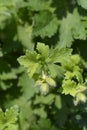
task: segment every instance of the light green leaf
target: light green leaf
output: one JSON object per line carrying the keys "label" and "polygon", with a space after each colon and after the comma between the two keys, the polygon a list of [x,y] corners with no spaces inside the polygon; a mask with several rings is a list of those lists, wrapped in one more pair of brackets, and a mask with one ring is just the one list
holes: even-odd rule
{"label": "light green leaf", "polygon": [[11,15],[9,11],[6,7],[0,6],[0,29],[3,29],[5,26],[6,25],[5,22],[6,20],[8,23],[8,19],[12,18],[11,17]]}
{"label": "light green leaf", "polygon": [[12,82],[5,83],[2,79],[2,81],[0,81],[0,87],[2,90],[6,90],[11,87],[12,87]]}
{"label": "light green leaf", "polygon": [[78,87],[74,81],[70,80],[64,80],[62,86],[60,90],[60,92],[66,95],[70,94],[71,96],[75,97],[75,96],[77,92]]}
{"label": "light green leaf", "polygon": [[87,9],[87,0],[77,0],[78,4],[85,9]]}
{"label": "light green leaf", "polygon": [[58,109],[62,109],[62,100],[60,95],[57,95],[55,98],[55,105]]}
{"label": "light green leaf", "polygon": [[37,49],[38,51],[41,55],[41,57],[45,59],[48,58],[49,54],[49,46],[44,44],[45,43],[39,43],[38,41],[37,45]]}
{"label": "light green leaf", "polygon": [[16,79],[17,77],[16,73],[12,72],[7,72],[9,73],[3,72],[4,73],[0,74],[0,79],[3,80]]}
{"label": "light green leaf", "polygon": [[[65,60],[68,60],[71,54],[72,50],[67,48],[60,48],[62,49],[58,48],[55,48],[52,53],[50,57],[51,61],[54,63],[62,63],[67,61]],[[65,57],[66,57],[66,58],[65,59]]]}
{"label": "light green leaf", "polygon": [[24,97],[27,99],[31,99],[34,95],[34,94],[38,92],[38,87],[34,87],[35,85],[35,83],[33,79],[29,78],[29,76],[25,73],[23,73],[19,79],[18,86],[21,87],[21,92],[23,92]]}
{"label": "light green leaf", "polygon": [[18,115],[18,110],[19,112],[18,106],[14,105],[16,106],[11,107],[10,109],[6,109],[5,113],[5,117],[9,125],[9,122],[11,124],[16,123]]}
{"label": "light green leaf", "polygon": [[64,72],[64,68],[62,68],[62,67],[52,63],[50,64],[48,64],[49,73],[51,77],[55,78],[56,77],[60,77],[61,78],[62,77]]}
{"label": "light green leaf", "polygon": [[32,127],[32,130],[60,130],[57,128],[53,125],[52,125],[50,120],[48,119],[41,118],[38,122],[38,124]]}
{"label": "light green leaf", "polygon": [[[15,6],[16,8],[19,7],[17,8],[22,7],[26,7],[28,5],[22,0],[7,0],[9,1],[5,0],[0,0],[0,6],[5,6],[11,9],[12,8],[13,10]],[[19,5],[19,3],[20,3],[20,4]]]}
{"label": "light green leaf", "polygon": [[29,69],[27,71],[29,76],[32,77],[39,67],[39,63],[36,63],[29,65]]}
{"label": "light green leaf", "polygon": [[9,1],[5,0],[0,0],[0,6],[15,6],[17,0],[7,0]]}
{"label": "light green leaf", "polygon": [[81,60],[81,59],[80,55],[76,54],[72,55],[71,56],[71,61],[76,65],[80,64]]}
{"label": "light green leaf", "polygon": [[7,125],[9,126],[3,130],[19,130],[18,125],[14,124],[9,124],[11,125]]}
{"label": "light green leaf", "polygon": [[31,1],[33,0],[28,0],[28,4],[29,8],[30,9],[34,11],[38,11],[45,10],[53,11],[52,7],[50,6],[52,2],[52,0],[37,0]]}
{"label": "light green leaf", "polygon": [[39,66],[39,63],[37,61],[37,53],[35,52],[31,52],[27,50],[26,53],[26,55],[24,56],[19,57],[18,59],[19,63],[25,67],[26,69],[27,67],[27,71],[30,77],[34,76],[33,75],[37,70]]}
{"label": "light green leaf", "polygon": [[75,70],[74,72],[67,71],[65,74],[65,79],[72,79],[70,80],[75,79],[80,83],[84,82],[83,81],[83,78],[81,72]]}
{"label": "light green leaf", "polygon": [[82,23],[81,18],[77,10],[78,9],[74,9],[73,13],[71,13],[67,12],[67,17],[62,19],[61,23],[60,24],[60,36],[59,47],[62,47],[60,48],[65,47],[71,47],[72,43],[74,40],[75,39],[81,39],[85,40],[87,36],[86,33],[86,29],[84,25]]}
{"label": "light green leaf", "polygon": [[3,113],[2,109],[0,109],[0,126],[1,130],[4,128],[4,111]]}
{"label": "light green leaf", "polygon": [[36,96],[36,101],[35,99],[34,104],[51,104],[53,101],[55,97],[55,95],[51,94],[44,96],[43,95],[39,96]]}
{"label": "light green leaf", "polygon": [[32,39],[32,26],[30,26],[26,24],[24,25],[26,26],[18,26],[17,30],[18,28],[18,39],[21,43],[22,45],[28,49],[32,50],[34,45]]}
{"label": "light green leaf", "polygon": [[[16,106],[11,107],[10,109],[6,109],[5,114],[2,110],[1,108],[0,110],[0,130],[14,130],[18,130],[18,125],[15,123],[17,123],[18,115],[18,106],[14,105]],[[11,129],[11,128],[12,128],[13,129]]]}
{"label": "light green leaf", "polygon": [[74,71],[73,73],[73,77],[77,77],[76,78],[80,84],[81,83],[83,82],[83,78],[81,72],[77,71]]}

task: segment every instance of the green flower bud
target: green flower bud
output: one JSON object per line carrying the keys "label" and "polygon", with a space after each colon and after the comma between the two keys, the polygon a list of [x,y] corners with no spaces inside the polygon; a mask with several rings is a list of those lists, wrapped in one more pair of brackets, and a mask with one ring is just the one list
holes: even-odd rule
{"label": "green flower bud", "polygon": [[77,95],[77,99],[80,101],[85,103],[86,102],[86,98],[85,94],[81,93],[78,93]]}
{"label": "green flower bud", "polygon": [[44,82],[42,80],[38,80],[35,82],[35,86],[42,86],[40,85]]}
{"label": "green flower bud", "polygon": [[80,102],[81,102],[85,103],[87,100],[86,95],[83,93],[78,93],[76,96],[76,98],[74,102],[75,106],[76,105]]}
{"label": "green flower bud", "polygon": [[56,83],[51,77],[47,77],[46,80],[47,83],[51,86],[56,87]]}
{"label": "green flower bud", "polygon": [[41,87],[40,85],[40,90],[42,94],[46,95],[49,91],[49,85],[46,83],[42,83]]}

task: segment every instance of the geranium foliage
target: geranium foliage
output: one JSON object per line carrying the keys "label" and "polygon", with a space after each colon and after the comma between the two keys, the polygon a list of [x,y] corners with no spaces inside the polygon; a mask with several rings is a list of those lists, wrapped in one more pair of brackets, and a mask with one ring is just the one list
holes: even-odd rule
{"label": "geranium foliage", "polygon": [[87,0],[0,0],[0,130],[63,130],[87,130]]}

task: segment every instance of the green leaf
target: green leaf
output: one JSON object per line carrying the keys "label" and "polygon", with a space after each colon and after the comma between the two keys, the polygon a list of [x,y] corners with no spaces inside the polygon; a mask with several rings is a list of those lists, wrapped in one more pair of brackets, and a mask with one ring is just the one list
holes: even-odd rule
{"label": "green leaf", "polygon": [[4,111],[3,113],[2,109],[0,109],[0,126],[1,130],[4,128]]}
{"label": "green leaf", "polygon": [[[50,56],[51,61],[54,63],[63,63],[67,61],[65,60],[68,60],[71,54],[72,50],[67,48],[61,48],[61,49],[57,47],[58,48],[55,48]],[[65,57],[66,57],[66,58],[65,59]]]}
{"label": "green leaf", "polygon": [[32,129],[33,130],[58,130],[58,128],[57,128],[53,125],[52,125],[50,120],[48,119],[43,119],[43,118],[39,120],[37,125],[33,126]]}
{"label": "green leaf", "polygon": [[[29,101],[28,97],[27,99],[25,95],[24,95],[20,96],[20,97],[16,99],[11,101],[11,105],[17,104],[18,105],[20,109],[19,118],[18,119],[20,120],[18,120],[20,123],[20,130],[26,130],[31,127],[29,126],[32,125],[32,122],[33,124],[36,120],[36,119],[33,112],[34,108],[33,110],[32,107],[31,103],[32,103],[30,99]],[[29,88],[29,85],[28,86]]]}
{"label": "green leaf", "polygon": [[5,114],[0,108],[0,130],[10,130],[12,127],[12,130],[18,130],[17,119],[18,121],[18,106],[14,105],[16,106],[11,107],[10,109],[6,109]]}
{"label": "green leaf", "polygon": [[75,76],[79,83],[82,83],[83,82],[83,78],[81,72],[77,71],[74,71],[73,74],[73,78]]}
{"label": "green leaf", "polygon": [[36,63],[37,61],[37,53],[33,51],[26,50],[26,52],[25,56],[20,56],[22,57],[18,58],[19,63],[22,65],[24,65],[24,67],[27,67],[33,63]]}
{"label": "green leaf", "polygon": [[23,94],[26,100],[28,100],[32,98],[35,94],[36,93],[38,92],[38,87],[35,87],[35,83],[33,79],[29,78],[29,76],[25,73],[23,73],[19,79],[18,86],[21,87],[21,91]]}
{"label": "green leaf", "polygon": [[6,109],[5,113],[5,117],[9,125],[9,122],[11,124],[16,123],[18,115],[18,110],[19,112],[18,106],[14,105],[16,106],[9,108],[11,109]]}
{"label": "green leaf", "polygon": [[16,79],[17,77],[16,73],[12,72],[7,73],[3,72],[4,73],[0,74],[0,79],[3,80]]}
{"label": "green leaf", "polygon": [[45,38],[47,36],[50,38],[52,36],[57,32],[58,26],[58,21],[56,17],[57,16],[55,16],[51,13],[47,11],[43,11],[45,12],[40,12],[40,13],[35,15],[34,18],[33,34],[35,36],[42,36],[40,37]]}
{"label": "green leaf", "polygon": [[[12,8],[13,10],[15,6],[17,10],[17,6],[18,8],[21,7],[26,7],[27,6],[25,2],[22,0],[7,0],[9,1],[5,0],[0,0],[0,6],[5,6],[10,8],[11,9]],[[19,4],[20,2],[20,6]]]}
{"label": "green leaf", "polygon": [[62,68],[62,67],[52,63],[50,64],[48,64],[49,73],[51,77],[55,78],[56,77],[60,77],[61,78],[62,77],[64,72],[64,68]]}
{"label": "green leaf", "polygon": [[55,95],[51,94],[50,95],[42,96],[44,95],[38,96],[36,96],[36,101],[35,99],[34,104],[51,104],[53,101],[55,97]]}
{"label": "green leaf", "polygon": [[87,0],[77,0],[78,3],[82,8],[87,9]]}
{"label": "green leaf", "polygon": [[34,11],[39,11],[46,10],[53,11],[52,7],[50,6],[52,2],[52,0],[37,0],[31,1],[33,0],[28,0],[28,4],[29,8],[30,9]]}
{"label": "green leaf", "polygon": [[60,37],[59,43],[59,47],[62,47],[60,48],[65,47],[71,47],[72,43],[74,40],[75,39],[80,39],[85,40],[86,38],[86,31],[85,27],[82,23],[81,18],[77,10],[78,9],[74,9],[73,13],[69,13],[68,11],[66,18],[63,18],[60,24],[60,34],[59,39]]}
{"label": "green leaf", "polygon": [[71,72],[67,71],[65,74],[65,79],[72,79],[70,80],[75,79],[80,83],[83,83],[83,78],[81,72],[77,71]]}
{"label": "green leaf", "polygon": [[55,105],[58,109],[62,109],[62,100],[60,95],[57,95],[55,98]]}
{"label": "green leaf", "polygon": [[31,78],[37,70],[39,66],[39,64],[37,63],[33,63],[35,64],[32,64],[29,66],[28,73]]}
{"label": "green leaf", "polygon": [[41,117],[42,118],[46,118],[47,116],[47,114],[43,107],[39,108],[38,108],[33,111],[34,113],[35,114]]}
{"label": "green leaf", "polygon": [[41,57],[45,59],[48,58],[49,54],[49,46],[44,44],[45,43],[39,43],[38,41],[37,45],[37,49],[38,51],[41,55]]}
{"label": "green leaf", "polygon": [[22,65],[27,68],[27,71],[30,77],[34,76],[33,75],[37,70],[39,66],[39,63],[37,61],[37,53],[35,52],[31,52],[27,50],[26,53],[26,55],[24,56],[22,56],[18,58],[18,62]]}
{"label": "green leaf", "polygon": [[76,54],[72,55],[71,56],[71,60],[75,65],[79,65],[81,63],[81,59],[80,55]]}
{"label": "green leaf", "polygon": [[21,43],[22,45],[28,49],[32,50],[34,45],[32,39],[32,26],[30,26],[26,24],[24,25],[26,26],[17,26],[18,32],[18,39]]}
{"label": "green leaf", "polygon": [[9,124],[11,125],[8,125],[7,129],[6,127],[5,130],[19,130],[18,125],[13,124]]}
{"label": "green leaf", "polygon": [[66,95],[70,94],[71,96],[75,97],[75,96],[77,92],[78,87],[74,81],[70,80],[64,80],[62,86],[59,91],[64,94]]}
{"label": "green leaf", "polygon": [[8,88],[12,87],[12,82],[9,81],[9,83],[7,79],[7,82],[1,81],[0,82],[0,89],[5,90],[10,89]]}
{"label": "green leaf", "polygon": [[11,17],[11,15],[9,11],[6,7],[0,6],[0,29],[3,29],[5,26],[5,24],[6,26],[5,21],[9,22],[8,21]]}
{"label": "green leaf", "polygon": [[0,2],[0,6],[14,6],[17,0],[7,0],[9,1],[5,0],[1,0]]}

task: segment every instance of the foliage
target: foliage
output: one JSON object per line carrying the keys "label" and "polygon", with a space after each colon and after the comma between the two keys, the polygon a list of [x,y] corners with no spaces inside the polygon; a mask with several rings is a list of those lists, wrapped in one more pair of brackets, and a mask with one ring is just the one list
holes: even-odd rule
{"label": "foliage", "polygon": [[15,107],[11,107],[8,111],[8,109],[6,109],[5,114],[2,110],[1,108],[0,110],[0,129],[3,130],[18,130],[18,125],[16,124],[17,120],[18,112],[18,107],[17,106],[13,106]]}
{"label": "foliage", "polygon": [[87,73],[87,23],[87,0],[24,0],[0,0],[0,130],[45,130],[87,130]]}

